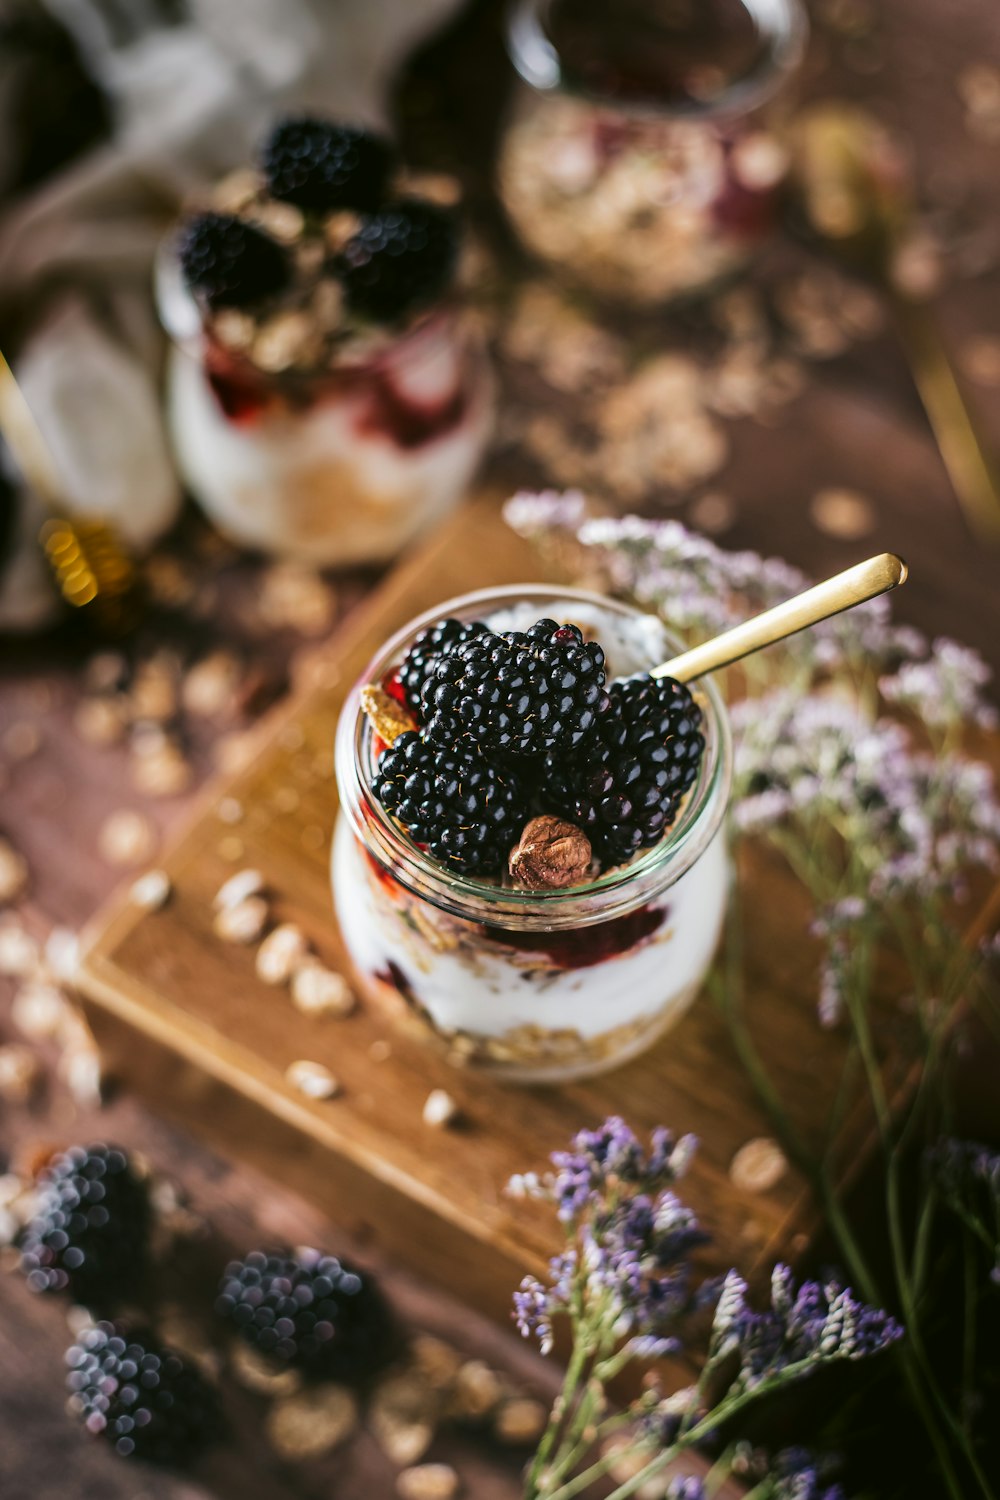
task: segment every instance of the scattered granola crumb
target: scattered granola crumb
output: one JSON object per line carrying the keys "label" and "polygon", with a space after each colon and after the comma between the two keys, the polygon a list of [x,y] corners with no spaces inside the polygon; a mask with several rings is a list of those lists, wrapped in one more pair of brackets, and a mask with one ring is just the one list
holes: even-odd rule
{"label": "scattered granola crumb", "polygon": [[810,513],[815,526],[825,534],[841,540],[857,540],[870,534],[875,529],[876,519],[872,503],[864,496],[852,490],[844,488],[830,488],[821,490],[814,495],[810,507]]}
{"label": "scattered granola crumb", "polygon": [[265,625],[278,629],[289,628],[303,635],[316,637],[325,634],[331,625],[337,599],[331,587],[315,572],[294,563],[276,563],[266,570],[258,602],[259,617]]}
{"label": "scattered granola crumb", "polygon": [[473,1360],[462,1365],[456,1378],[450,1409],[460,1419],[477,1421],[487,1417],[494,1411],[504,1394],[502,1383],[498,1374],[483,1361]]}
{"label": "scattered granola crumb", "polygon": [[425,1124],[436,1127],[444,1127],[455,1121],[459,1113],[458,1105],[451,1095],[443,1089],[438,1088],[431,1091],[424,1104],[422,1115]]}
{"label": "scattered granola crumb", "polygon": [[344,1018],[356,1008],[356,998],[347,980],[340,974],[315,961],[301,965],[296,971],[292,980],[291,991],[294,1004],[305,1013],[313,1015],[329,1014]]}
{"label": "scattered granola crumb", "polygon": [[299,1060],[292,1063],[286,1070],[285,1076],[289,1084],[308,1097],[319,1100],[331,1099],[341,1092],[339,1081],[321,1064],[306,1060]]}
{"label": "scattered granola crumb", "polygon": [[121,809],[109,815],[99,829],[97,842],[98,852],[107,863],[118,866],[137,865],[148,859],[153,852],[157,842],[156,832],[149,820],[141,813],[127,809]]}
{"label": "scattered granola crumb", "polygon": [[256,942],[265,928],[269,914],[267,902],[260,896],[250,896],[235,904],[225,905],[217,912],[213,922],[213,932],[224,941],[237,944],[248,945]]}
{"label": "scattered granola crumb", "polygon": [[57,981],[71,987],[77,982],[80,962],[80,942],[78,933],[72,929],[64,926],[56,926],[50,932],[45,942],[44,949],[45,962],[52,977]]}
{"label": "scattered granola crumb", "polygon": [[75,1103],[83,1109],[97,1108],[102,1103],[102,1078],[100,1057],[92,1043],[88,1045],[75,1044],[67,1047],[60,1058],[57,1069],[58,1075],[67,1088]]}
{"label": "scattered granola crumb", "polygon": [[40,958],[38,945],[16,918],[9,916],[0,922],[0,974],[15,977],[28,977],[38,969]]}
{"label": "scattered granola crumb", "polygon": [[41,1072],[39,1060],[31,1049],[19,1043],[8,1043],[0,1047],[0,1097],[11,1103],[24,1104],[30,1099],[39,1081]]}
{"label": "scattered granola crumb", "polygon": [[765,1137],[759,1137],[746,1142],[735,1154],[730,1165],[730,1178],[737,1190],[753,1193],[765,1192],[774,1187],[786,1173],[788,1165],[787,1159],[775,1140]]}
{"label": "scattered granola crumb", "polygon": [[11,1008],[11,1019],[16,1028],[26,1037],[34,1041],[50,1040],[58,1036],[65,1022],[67,1011],[67,1003],[61,991],[55,986],[40,980],[32,980],[20,987],[14,997]]}
{"label": "scattered granola crumb", "polygon": [[427,1451],[433,1439],[438,1412],[438,1397],[414,1370],[404,1370],[391,1373],[379,1382],[371,1398],[369,1413],[371,1428],[382,1450],[393,1463],[405,1467],[417,1464]]}
{"label": "scattered granola crumb", "polygon": [[361,706],[372,725],[375,734],[388,746],[403,734],[418,729],[416,718],[406,706],[399,702],[378,685],[369,684],[361,689]]}
{"label": "scattered granola crumb", "polygon": [[341,1386],[325,1382],[276,1401],[266,1417],[267,1435],[276,1452],[286,1459],[301,1460],[319,1457],[344,1443],[356,1431],[359,1420],[358,1405],[353,1393]]}
{"label": "scattered granola crumb", "polygon": [[155,869],[147,872],[135,881],[130,890],[130,899],[144,911],[154,912],[163,908],[171,896],[172,888],[170,879],[163,870]]}
{"label": "scattered granola crumb", "polygon": [[231,1345],[229,1351],[229,1363],[234,1379],[244,1387],[272,1397],[287,1397],[298,1391],[302,1384],[302,1376],[294,1369],[276,1365],[260,1354],[239,1337]]}
{"label": "scattered granola crumb", "polygon": [[414,1336],[410,1351],[414,1369],[434,1390],[447,1391],[453,1383],[463,1362],[462,1355],[451,1345],[434,1335],[421,1333]]}
{"label": "scattered granola crumb", "polygon": [[502,1402],[493,1419],[494,1432],[500,1441],[512,1445],[530,1445],[537,1442],[548,1421],[548,1410],[541,1402],[527,1397],[513,1397]]}
{"label": "scattered granola crumb", "polygon": [[184,709],[192,715],[203,717],[217,717],[231,711],[234,707],[241,676],[240,663],[231,651],[219,650],[212,653],[193,665],[187,672],[182,683],[181,698]]}
{"label": "scattered granola crumb", "polygon": [[308,942],[300,928],[291,923],[283,923],[266,936],[257,951],[255,965],[258,978],[270,985],[281,985],[289,982],[308,951]]}
{"label": "scattered granola crumb", "polygon": [[430,1463],[404,1469],[396,1477],[396,1491],[402,1500],[453,1500],[459,1491],[460,1483],[457,1473],[449,1464]]}
{"label": "scattered granola crumb", "polygon": [[8,904],[18,899],[27,887],[29,871],[26,861],[7,839],[0,837],[0,904]]}

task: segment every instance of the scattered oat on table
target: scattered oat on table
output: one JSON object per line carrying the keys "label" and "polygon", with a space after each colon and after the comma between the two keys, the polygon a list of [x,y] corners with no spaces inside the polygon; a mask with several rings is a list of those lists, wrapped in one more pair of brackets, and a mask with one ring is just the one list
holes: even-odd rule
{"label": "scattered oat on table", "polygon": [[244,1387],[272,1397],[287,1397],[298,1391],[302,1385],[302,1375],[295,1369],[276,1365],[258,1352],[240,1337],[232,1342],[229,1352],[229,1363],[234,1379]]}
{"label": "scattered oat on table", "polygon": [[542,1402],[526,1397],[513,1397],[502,1402],[493,1419],[493,1430],[499,1440],[512,1446],[536,1444],[544,1430],[549,1416],[548,1408]]}
{"label": "scattered oat on table", "polygon": [[320,1100],[330,1099],[340,1093],[340,1084],[327,1068],[321,1064],[307,1060],[298,1060],[289,1065],[285,1076],[290,1085],[309,1098]]}
{"label": "scattered oat on table", "polygon": [[39,967],[40,955],[38,944],[15,917],[9,916],[0,921],[0,974],[15,977],[25,978],[33,974]]}
{"label": "scattered oat on table", "polygon": [[776,1141],[767,1137],[759,1137],[746,1142],[735,1154],[730,1165],[730,1179],[738,1190],[754,1193],[766,1192],[777,1184],[786,1173],[788,1165],[787,1159]]}
{"label": "scattered oat on table", "polygon": [[269,912],[267,903],[261,896],[251,896],[235,904],[226,905],[217,911],[213,923],[213,932],[225,942],[246,945],[256,942],[266,928]]}
{"label": "scattered oat on table", "polygon": [[316,1458],[343,1444],[357,1430],[359,1419],[358,1404],[353,1394],[344,1387],[325,1382],[275,1401],[265,1420],[267,1435],[276,1452],[286,1459],[303,1460]]}
{"label": "scattered oat on table", "polygon": [[19,1043],[8,1043],[0,1047],[0,1097],[11,1103],[24,1104],[30,1099],[40,1079],[41,1071],[39,1060],[31,1049]]}
{"label": "scattered oat on table", "polygon": [[136,880],[130,889],[130,897],[134,904],[147,912],[154,912],[163,908],[171,896],[172,886],[169,877],[163,870],[155,869],[147,872]]}
{"label": "scattered oat on table", "polygon": [[375,1437],[386,1456],[394,1463],[402,1467],[418,1464],[427,1451],[434,1437],[440,1410],[439,1398],[414,1370],[404,1370],[391,1373],[379,1381],[372,1395],[369,1410],[369,1421]]}
{"label": "scattered oat on table", "polygon": [[250,897],[261,894],[265,888],[265,881],[261,871],[251,868],[245,868],[226,880],[216,893],[213,902],[214,909],[220,910],[238,905]]}
{"label": "scattered oat on table", "polygon": [[840,540],[857,540],[868,535],[875,529],[876,517],[873,505],[864,495],[846,488],[830,488],[821,490],[814,495],[810,505],[810,515],[817,528],[825,534]]}
{"label": "scattered oat on table", "polygon": [[153,852],[157,843],[156,831],[148,818],[139,812],[127,809],[121,809],[109,815],[99,828],[97,844],[99,854],[107,863],[118,866],[137,865],[147,860]]}
{"label": "scattered oat on table", "polygon": [[67,1013],[67,1003],[61,991],[54,985],[38,979],[22,985],[16,992],[11,1007],[11,1019],[15,1027],[27,1038],[34,1041],[50,1040],[57,1037],[65,1024]]}
{"label": "scattered oat on table", "polygon": [[396,1491],[402,1500],[453,1500],[459,1491],[460,1483],[457,1473],[449,1464],[430,1463],[404,1469],[396,1477]]}
{"label": "scattered oat on table", "polygon": [[435,1127],[444,1127],[456,1120],[459,1112],[457,1103],[446,1090],[438,1088],[431,1091],[424,1104],[422,1115],[425,1124]]}
{"label": "scattered oat on table", "polygon": [[255,957],[255,966],[258,977],[268,985],[282,985],[290,981],[308,953],[308,942],[303,932],[294,923],[284,923],[277,927],[263,939]]}
{"label": "scattered oat on table", "polygon": [[29,873],[27,864],[23,857],[6,838],[0,837],[0,905],[8,904],[17,900],[23,893],[27,886]]}
{"label": "scattered oat on table", "polygon": [[292,999],[297,1008],[310,1015],[330,1015],[344,1017],[352,1013],[356,1006],[356,997],[347,980],[340,974],[325,967],[316,960],[298,966],[291,983]]}
{"label": "scattered oat on table", "polygon": [[478,1421],[489,1417],[504,1396],[503,1382],[497,1372],[482,1360],[471,1360],[462,1365],[457,1375],[451,1395],[449,1411],[460,1419]]}

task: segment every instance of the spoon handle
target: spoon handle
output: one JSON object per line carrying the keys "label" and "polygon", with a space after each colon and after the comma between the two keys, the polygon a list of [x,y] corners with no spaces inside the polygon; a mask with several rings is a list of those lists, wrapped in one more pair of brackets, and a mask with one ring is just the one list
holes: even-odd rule
{"label": "spoon handle", "polygon": [[760,649],[790,636],[823,620],[901,585],[907,578],[907,566],[901,558],[891,553],[882,553],[843,572],[653,669],[653,677],[668,676],[684,683],[733,663]]}

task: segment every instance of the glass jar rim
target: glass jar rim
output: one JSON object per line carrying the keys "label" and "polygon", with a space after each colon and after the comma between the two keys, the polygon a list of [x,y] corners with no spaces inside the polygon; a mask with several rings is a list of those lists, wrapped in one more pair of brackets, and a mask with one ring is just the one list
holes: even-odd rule
{"label": "glass jar rim", "polygon": [[670,121],[714,120],[743,115],[766,103],[801,63],[808,34],[808,19],[801,0],[739,0],[769,45],[760,59],[716,95],[703,100],[688,99],[668,104],[647,100],[623,100],[573,82],[565,76],[558,49],[546,31],[544,17],[553,0],[508,0],[506,44],[509,57],[521,78],[540,94],[560,90],[625,115]]}
{"label": "glass jar rim", "polygon": [[[371,784],[371,727],[361,707],[361,687],[383,679],[420,631],[446,617],[475,618],[486,605],[491,611],[533,599],[553,605],[580,603],[625,617],[640,618],[649,613],[612,597],[556,584],[489,587],[444,601],[408,623],[388,640],[344,700],[336,735],[336,767],[341,809],[355,834],[374,859],[407,889],[452,914],[502,927],[546,931],[590,925],[625,915],[677,881],[703,854],[719,830],[726,811],[732,772],[732,746],[728,718],[719,690],[709,678],[699,682],[698,689],[705,713],[706,748],[696,781],[684,801],[680,815],[662,840],[627,863],[571,889],[534,892],[505,887],[449,870],[429,858],[407,837],[375,798]],[[670,648],[683,645],[663,626]]]}

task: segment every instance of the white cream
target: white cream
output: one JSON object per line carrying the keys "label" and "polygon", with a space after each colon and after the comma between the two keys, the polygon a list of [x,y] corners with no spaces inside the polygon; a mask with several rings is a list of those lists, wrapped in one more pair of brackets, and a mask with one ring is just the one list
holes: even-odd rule
{"label": "white cream", "polygon": [[[458,1033],[500,1041],[519,1028],[534,1027],[555,1032],[574,1032],[588,1042],[617,1027],[659,1020],[661,1030],[677,1021],[695,997],[710,964],[720,934],[727,896],[728,870],[724,833],[721,829],[698,862],[652,905],[665,914],[658,929],[631,949],[582,968],[548,969],[544,955],[485,943],[472,955],[464,947],[442,952],[406,919],[406,903],[399,905],[371,869],[345,819],[339,819],[334,841],[332,871],[338,923],[354,966],[366,984],[388,972],[391,961],[404,976],[414,996],[437,1030],[448,1036]],[[582,928],[578,937],[585,944],[593,929]],[[523,1078],[534,1071],[528,1066],[517,1069]],[[644,1034],[640,1045],[647,1046],[651,1036]],[[617,1052],[608,1065],[623,1060]]]}

